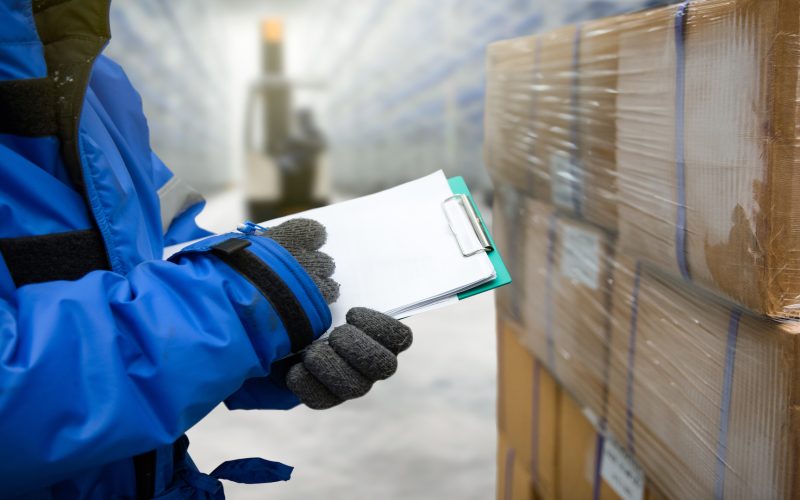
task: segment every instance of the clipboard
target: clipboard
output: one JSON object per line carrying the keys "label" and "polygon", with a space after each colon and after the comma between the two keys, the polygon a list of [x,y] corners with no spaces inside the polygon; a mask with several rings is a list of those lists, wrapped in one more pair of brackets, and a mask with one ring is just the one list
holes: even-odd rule
{"label": "clipboard", "polygon": [[[316,220],[328,228],[328,240],[323,250],[337,261],[335,279],[341,284],[343,292],[338,301],[330,305],[335,325],[344,324],[347,310],[353,306],[369,307],[393,316],[399,319],[451,304],[510,283],[511,277],[463,178],[459,177],[447,179],[441,170],[424,177],[381,192],[269,221],[260,224],[246,223],[238,229],[244,234],[259,234],[291,218],[304,217]],[[164,258],[168,257],[193,242],[189,242],[164,249]],[[399,259],[389,267],[374,255]],[[465,261],[444,269],[441,263],[461,258]],[[363,231],[362,227],[375,227],[384,232],[376,239],[374,231]],[[431,247],[437,249],[432,257],[426,253]],[[459,242],[458,234],[467,238]]]}
{"label": "clipboard", "polygon": [[[486,252],[495,271],[496,276],[493,280],[463,292],[457,294],[458,299],[462,300],[511,283],[512,279],[508,270],[503,261],[500,253],[495,244],[491,234],[486,225],[475,203],[467,184],[461,176],[446,179],[454,196],[443,201],[443,207],[452,232],[462,253],[466,257],[471,255],[473,251],[482,251]],[[450,212],[446,209],[446,205],[457,203],[462,207],[465,216],[475,234],[476,238],[483,248],[474,250],[464,247],[455,228],[455,222],[449,217]]]}

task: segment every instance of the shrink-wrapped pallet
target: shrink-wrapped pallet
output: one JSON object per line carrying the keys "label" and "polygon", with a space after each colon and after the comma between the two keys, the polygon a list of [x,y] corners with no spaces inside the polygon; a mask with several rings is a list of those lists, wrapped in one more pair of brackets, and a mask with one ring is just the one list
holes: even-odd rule
{"label": "shrink-wrapped pallet", "polygon": [[559,29],[555,31],[493,44],[489,49],[486,109],[486,162],[496,184],[510,187],[619,236],[621,251],[732,300],[752,311],[777,318],[800,319],[800,24],[800,3],[795,0],[699,0]]}

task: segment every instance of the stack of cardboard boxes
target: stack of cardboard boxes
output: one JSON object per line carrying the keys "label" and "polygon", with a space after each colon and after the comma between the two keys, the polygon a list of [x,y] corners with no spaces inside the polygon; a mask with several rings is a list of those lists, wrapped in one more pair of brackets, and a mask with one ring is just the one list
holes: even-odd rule
{"label": "stack of cardboard boxes", "polygon": [[[610,483],[614,478],[605,479],[602,468],[609,444],[605,435],[598,430],[598,421],[595,415],[581,406],[562,389],[543,364],[520,343],[516,324],[501,321],[498,325],[498,353],[500,384],[498,403],[498,477],[497,498],[513,500],[540,500],[590,498],[606,500],[616,500],[624,498]],[[644,475],[638,470],[621,470],[622,474],[636,475],[627,482],[648,500],[659,500],[663,498],[653,487],[644,485]]]}
{"label": "stack of cardboard boxes", "polygon": [[[789,498],[800,495],[798,405],[800,401],[800,147],[800,3],[795,0],[700,0],[559,29],[554,32],[492,44],[488,54],[486,160],[497,188],[494,233],[515,281],[498,293],[500,364],[500,403],[499,498],[599,498],[613,493],[629,499],[662,492],[668,498]],[[613,478],[622,469],[632,478],[640,467],[648,488]],[[594,452],[589,462],[575,441]]]}

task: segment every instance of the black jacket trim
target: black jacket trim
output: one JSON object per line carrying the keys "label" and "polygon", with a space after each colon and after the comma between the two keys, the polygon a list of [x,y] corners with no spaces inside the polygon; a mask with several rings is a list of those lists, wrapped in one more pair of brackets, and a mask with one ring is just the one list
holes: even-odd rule
{"label": "black jacket trim", "polygon": [[51,79],[47,78],[38,79],[10,80],[0,82],[0,133],[27,136],[52,136],[57,134],[58,126],[54,104],[55,100],[55,90]]}
{"label": "black jacket trim", "polygon": [[90,271],[109,269],[104,242],[99,232],[93,229],[83,230],[42,235],[0,239],[0,252],[16,286],[20,287],[29,284],[60,280],[78,280]]}
{"label": "black jacket trim", "polygon": [[44,54],[50,80],[55,90],[53,105],[56,113],[62,156],[72,181],[83,192],[85,188],[78,144],[79,123],[86,90],[94,61],[110,38],[109,21],[109,0],[104,0],[39,1],[34,16],[38,33],[44,47]]}

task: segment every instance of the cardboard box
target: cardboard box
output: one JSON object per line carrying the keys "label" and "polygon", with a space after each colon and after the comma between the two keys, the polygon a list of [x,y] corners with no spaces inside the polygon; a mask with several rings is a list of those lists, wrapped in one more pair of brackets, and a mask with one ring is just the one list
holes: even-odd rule
{"label": "cardboard box", "polygon": [[[627,463],[615,462],[616,468],[602,462],[611,459],[608,447],[616,445],[612,439],[599,432],[597,417],[590,412],[583,409],[568,395],[564,394],[559,401],[558,480],[558,489],[560,498],[567,499],[619,500],[623,498],[614,487],[624,489],[629,495],[633,492],[640,491],[644,500],[659,500],[664,498],[645,478],[637,464],[627,462],[629,456],[619,459]],[[615,474],[615,486],[611,485],[605,476]],[[605,465],[606,473],[602,473]]]}
{"label": "cardboard box", "polygon": [[752,310],[775,317],[800,318],[800,218],[800,157],[798,64],[800,60],[800,3],[795,0],[704,0],[648,11],[627,17],[620,32],[617,110],[617,165],[619,197],[619,231],[622,250],[726,296]]}
{"label": "cardboard box", "polygon": [[519,459],[516,448],[510,445],[510,440],[501,433],[498,437],[497,466],[497,485],[496,500],[538,500],[530,474]]}
{"label": "cardboard box", "polygon": [[518,324],[522,321],[521,316],[527,290],[524,280],[520,279],[524,274],[526,258],[525,254],[523,225],[526,217],[526,204],[525,195],[519,191],[508,186],[499,186],[495,191],[495,196],[493,205],[492,230],[494,241],[501,253],[510,275],[514,277],[509,285],[500,288],[495,291],[495,296],[498,313],[510,321]]}
{"label": "cardboard box", "polygon": [[559,426],[560,430],[558,442],[558,486],[561,497],[569,499],[615,499],[619,498],[603,480],[600,474],[600,457],[599,449],[602,445],[602,438],[593,424],[586,417],[579,406],[566,394],[560,401],[559,412]]}
{"label": "cardboard box", "polygon": [[[576,403],[572,397],[562,390],[540,362],[529,353],[516,337],[521,333],[516,324],[501,319],[498,323],[498,358],[499,362],[498,391],[498,499],[516,498],[559,499],[587,499],[616,500],[620,498],[601,473],[605,448],[609,439],[598,432],[598,419],[593,412]],[[647,485],[644,499],[659,499],[651,485]]]}
{"label": "cardboard box", "polygon": [[795,0],[699,0],[560,29],[545,34],[494,43],[489,49],[486,112],[486,162],[496,183],[508,185],[612,232],[619,231],[623,251],[731,299],[756,312],[779,318],[800,318],[800,228],[797,213],[800,202],[800,70],[800,3]]}
{"label": "cardboard box", "polygon": [[618,30],[614,29],[619,18],[564,27],[535,37],[525,37],[492,44],[488,51],[488,73],[485,126],[486,162],[496,182],[510,184],[534,198],[552,203],[562,210],[611,230],[616,231],[615,121]]}
{"label": "cardboard box", "polygon": [[779,323],[747,314],[737,307],[633,261],[621,257],[615,266],[607,422],[611,431],[645,469],[658,487],[672,498],[792,498],[800,494],[797,454],[800,443],[798,428],[798,325]]}
{"label": "cardboard box", "polygon": [[588,22],[580,26],[581,36],[579,50],[579,69],[577,86],[578,114],[577,118],[578,158],[585,180],[582,184],[584,202],[583,217],[594,224],[612,231],[617,231],[616,123],[617,109],[618,49],[620,26],[625,23],[625,16]]}
{"label": "cardboard box", "polygon": [[524,330],[522,342],[543,361],[559,382],[568,388],[582,404],[596,408],[602,404],[607,358],[608,335],[610,330],[608,312],[610,296],[609,283],[612,263],[610,241],[605,233],[591,226],[559,215],[550,205],[528,200],[524,223],[521,228],[525,233],[524,239],[525,273],[517,278],[525,288],[522,316]]}
{"label": "cardboard box", "polygon": [[[606,420],[610,434],[638,460],[658,489],[675,498],[704,498],[722,494],[731,498],[788,498],[800,492],[797,457],[800,446],[798,424],[800,325],[790,322],[778,322],[744,312],[741,308],[656,268],[609,251],[602,232],[557,214],[550,206],[527,199],[521,230],[525,231],[523,250],[525,273],[516,285],[525,287],[520,326],[506,328],[555,372],[556,378],[580,404]],[[533,390],[527,379],[516,377],[513,385],[502,382],[505,401],[523,401]],[[522,443],[529,443],[529,412],[516,423],[501,409],[501,429],[523,436]],[[565,246],[568,227],[587,233]],[[535,361],[518,353],[510,365],[522,365],[525,358],[531,371]],[[608,278],[589,286],[587,276],[607,274]],[[610,270],[590,272],[599,262]],[[567,453],[562,443],[556,453]],[[586,247],[603,250],[586,251]]]}
{"label": "cardboard box", "polygon": [[531,63],[531,69],[536,76],[536,84],[532,89],[535,102],[533,122],[529,125],[536,140],[532,149],[532,155],[535,161],[539,189],[533,193],[536,198],[554,205],[563,211],[577,213],[582,211],[585,176],[581,172],[577,145],[580,141],[578,134],[578,120],[579,104],[577,100],[579,33],[576,26],[565,26],[538,36],[536,57]]}
{"label": "cardboard box", "polygon": [[[785,0],[699,0],[630,15],[619,27],[615,141],[619,242],[612,250],[612,235],[564,215],[566,210],[531,200],[516,201],[494,213],[501,219],[514,212],[516,218],[497,221],[522,256],[514,276],[519,294],[497,296],[501,318],[513,310],[522,343],[546,364],[577,402],[606,421],[611,436],[636,459],[656,486],[671,498],[800,498],[798,404],[800,383],[798,323],[772,321],[744,309],[782,318],[800,319],[800,144],[798,140],[800,101],[800,2]],[[555,495],[584,496],[588,485],[570,478],[584,476],[593,445],[590,431],[578,427],[576,411],[559,410]],[[556,187],[548,185],[549,194],[501,174],[490,164],[495,180],[517,191],[550,203]],[[539,131],[531,124],[532,147],[555,148],[564,132],[563,121]],[[563,109],[564,96],[555,84],[535,85],[552,98],[536,110]],[[540,48],[550,36],[549,55],[566,46],[567,28],[537,38]],[[534,172],[543,172],[547,156],[535,151],[527,156]],[[536,82],[556,82],[559,75],[537,75]],[[567,473],[568,464],[576,464],[577,472]],[[589,193],[595,184],[582,184]]]}
{"label": "cardboard box", "polygon": [[538,361],[524,347],[517,339],[517,331],[511,322],[499,322],[498,330],[498,427],[509,448],[514,450],[514,459],[525,472],[539,494],[539,498],[546,500],[555,498],[556,413],[559,390],[554,380]]}
{"label": "cardboard box", "polygon": [[511,185],[522,191],[531,191],[537,189],[540,183],[536,181],[536,170],[531,155],[534,138],[531,128],[535,106],[533,89],[536,76],[533,71],[524,71],[535,57],[537,42],[535,37],[524,37],[491,44],[487,50],[487,70],[490,76],[487,80],[486,89],[486,111],[484,121],[484,159],[487,165],[492,165],[490,172],[496,183],[503,183]]}

